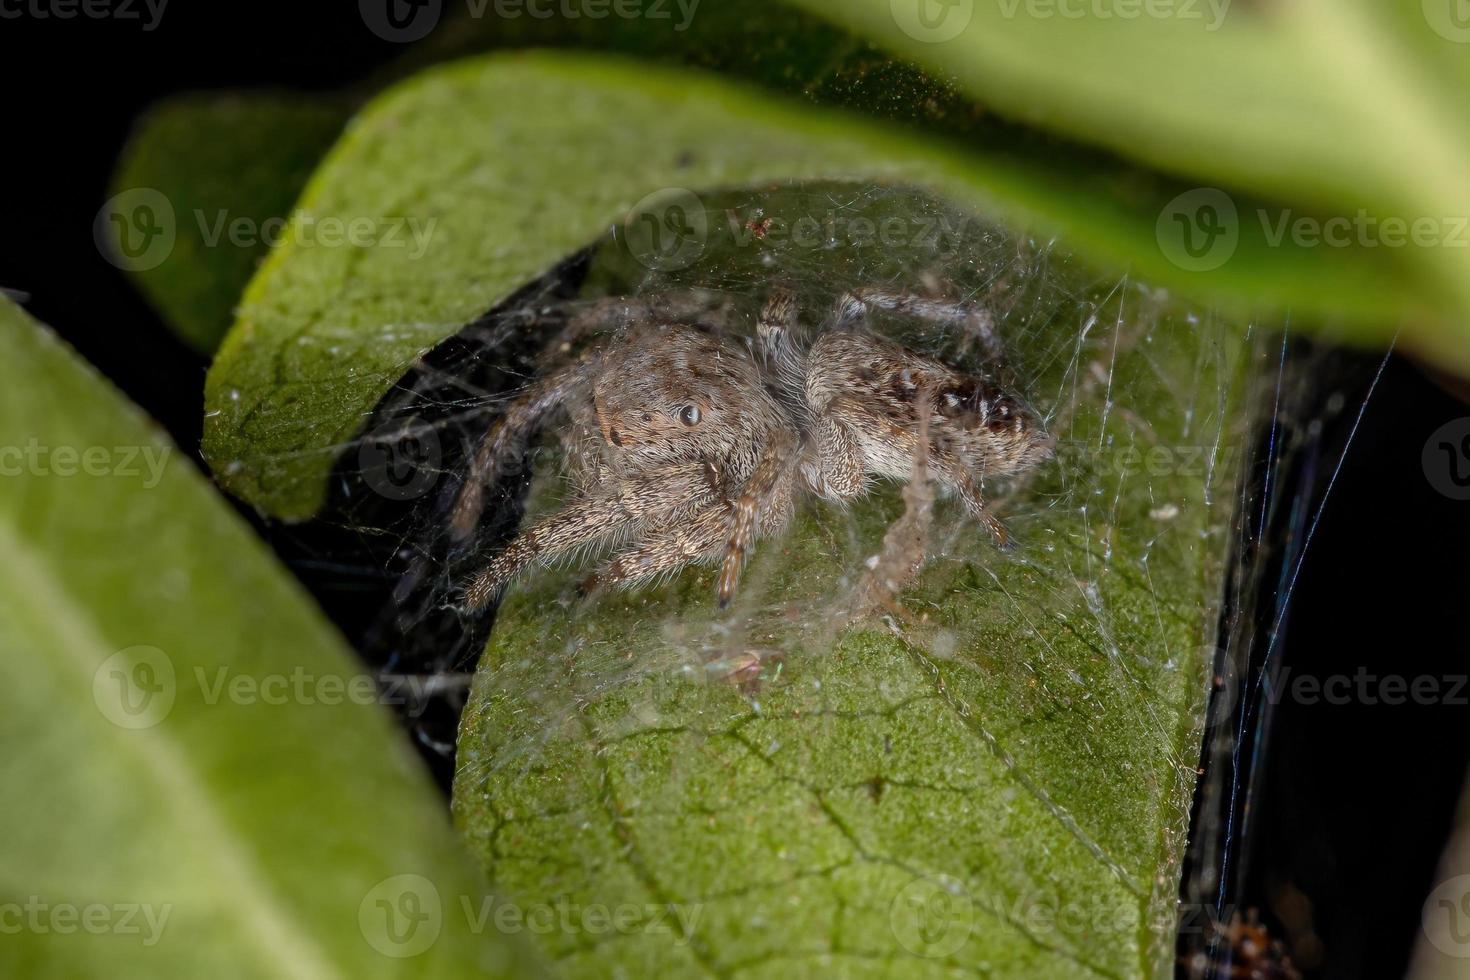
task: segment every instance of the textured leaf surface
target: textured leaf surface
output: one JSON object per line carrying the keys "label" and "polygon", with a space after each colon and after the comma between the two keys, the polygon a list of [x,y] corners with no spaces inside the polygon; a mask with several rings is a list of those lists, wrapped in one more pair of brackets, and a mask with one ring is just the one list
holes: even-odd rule
{"label": "textured leaf surface", "polygon": [[[47,331],[0,299],[0,334],[7,354],[0,368],[0,535],[6,559],[0,570],[0,656],[7,678],[1,692],[0,906],[6,915],[0,972],[15,977],[339,977],[429,975],[523,976],[528,962],[497,935],[472,935],[459,900],[479,901],[484,883],[469,871],[425,777],[337,636],[179,452]],[[388,926],[384,908],[432,911],[433,917]]]}
{"label": "textured leaf surface", "polygon": [[[460,733],[457,817],[501,887],[524,902],[626,910],[633,924],[622,930],[565,929],[542,939],[569,975],[860,976],[1170,976],[1179,861],[1187,819],[1242,429],[1237,384],[1245,367],[1236,328],[1174,308],[1148,289],[1099,278],[1062,256],[987,233],[942,257],[938,277],[989,281],[1018,375],[1061,439],[1061,457],[1000,505],[1024,545],[1014,559],[1000,555],[944,501],[938,505],[931,566],[888,615],[848,616],[856,586],[903,506],[890,489],[849,510],[809,502],[790,535],[762,544],[731,612],[712,608],[713,572],[685,572],[668,585],[589,600],[576,598],[583,568],[531,576],[501,608]],[[698,273],[739,295],[773,274],[796,283],[816,321],[834,293],[867,277],[886,283],[905,262],[901,244],[809,255],[785,240],[740,244],[738,226],[727,243],[712,233]],[[933,215],[914,196],[818,187],[758,197],[760,213],[788,221],[840,202],[845,219],[884,224]],[[724,675],[759,659],[761,682],[744,694]],[[659,930],[651,912],[672,907],[678,927]],[[552,477],[534,507],[558,505]],[[964,217],[940,210],[951,228]]]}
{"label": "textured leaf surface", "polygon": [[[1213,633],[1241,416],[1230,401],[1241,370],[1239,330],[1171,307],[1165,294],[1064,262],[1045,304],[1020,303],[1007,321],[1036,397],[1070,451],[1012,506],[1023,556],[1003,560],[945,510],[940,560],[902,600],[916,621],[833,620],[899,503],[879,495],[849,515],[815,507],[784,542],[761,549],[748,603],[723,620],[708,607],[708,577],[690,573],[664,589],[580,605],[557,576],[537,577],[501,612],[462,731],[456,814],[497,881],[521,908],[564,910],[572,923],[537,935],[571,974],[686,972],[912,975],[967,969],[1009,974],[1159,975],[1169,969],[1179,848],[1187,818],[1208,645]],[[360,117],[302,197],[303,214],[377,218],[407,214],[438,221],[428,251],[286,247],[273,254],[252,287],[210,378],[208,453],[229,487],[272,512],[302,517],[315,510],[328,466],[352,441],[379,397],[429,348],[534,276],[623,221],[646,192],[683,185],[722,201],[711,189],[835,175],[855,182],[826,196],[847,215],[868,186],[912,182],[940,191],[959,212],[1034,218],[1021,174],[943,141],[911,138],[883,125],[796,108],[712,80],[615,63],[543,54],[472,62],[432,72],[386,96]],[[754,649],[777,661],[754,703],[709,669]],[[808,275],[826,288],[854,272],[844,248],[805,250]],[[1160,447],[1170,459],[1158,470],[1116,465],[1116,452]],[[1046,259],[1048,244],[998,237],[990,248]],[[687,278],[724,270],[711,241]],[[744,262],[792,258],[746,241]],[[890,248],[863,261],[893,278]],[[611,929],[600,913],[632,916]]]}

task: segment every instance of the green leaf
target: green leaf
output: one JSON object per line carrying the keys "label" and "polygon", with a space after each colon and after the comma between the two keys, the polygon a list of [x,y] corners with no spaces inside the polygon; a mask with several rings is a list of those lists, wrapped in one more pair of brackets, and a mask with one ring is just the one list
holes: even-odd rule
{"label": "green leaf", "polygon": [[[1270,305],[1316,315],[1349,337],[1386,341],[1401,317],[1410,320],[1406,337],[1454,364],[1467,355],[1431,322],[1441,305],[1404,249],[1274,244],[1284,204],[1297,209],[1317,202],[1319,194],[1254,196],[1233,192],[1226,221],[1243,237],[1231,252],[1229,237],[1206,271],[1180,250],[1176,223],[1210,202],[1190,193],[1203,177],[1185,168],[1178,180],[1147,172],[1113,155],[1003,121],[990,110],[1013,89],[970,86],[975,99],[805,12],[763,0],[731,0],[716,7],[703,6],[685,23],[671,4],[666,18],[450,17],[427,39],[380,73],[321,106],[339,125],[363,95],[423,64],[489,49],[549,47],[619,52],[663,63],[715,71],[817,105],[844,108],[889,120],[910,134],[946,140],[978,156],[976,169],[1010,175],[1007,187],[987,177],[990,184],[1101,264],[1125,266],[1246,313]],[[322,135],[315,121],[299,128],[286,116],[268,135],[255,131],[245,143],[233,128],[198,118],[206,147],[190,146],[188,115],[207,116],[207,99],[176,111],[184,140],[169,139],[167,155],[151,151],[152,128],[142,129],[132,154],[156,164],[131,168],[125,178],[134,185],[159,188],[167,198],[197,196],[197,185],[209,186],[205,209],[262,217],[256,201],[233,199],[242,169],[258,174],[277,157],[285,158],[277,173],[279,215],[304,183],[291,149],[315,146]],[[167,275],[152,274],[179,292],[205,280],[220,291],[216,306],[233,303],[245,279],[203,275],[202,254],[192,248],[170,257]],[[193,316],[185,327],[211,344],[224,328],[212,308],[206,322]],[[894,21],[859,22],[883,43],[894,44]],[[1059,49],[1070,51],[1071,20],[1057,17],[1045,29],[1060,31]],[[1065,57],[1056,66],[1059,80],[1082,61]],[[1154,102],[1174,89],[1166,81],[1146,93]],[[211,267],[241,274],[241,263],[215,260]],[[1132,121],[1129,106],[1097,116]],[[1293,132],[1314,133],[1315,118],[1294,123]],[[930,44],[915,55],[941,67]],[[813,5],[831,18],[851,18],[854,14]],[[1084,86],[1077,99],[1085,105],[1097,95]],[[269,119],[274,100],[268,97],[258,119]],[[174,305],[164,310],[173,321],[186,311]],[[1280,100],[1255,98],[1253,105],[1274,106]],[[1011,114],[1027,119],[1025,100]],[[1193,145],[1169,139],[1164,148]],[[1302,260],[1301,250],[1325,254]],[[281,147],[261,152],[255,143]]]}
{"label": "green leaf", "polygon": [[[412,219],[431,231],[420,255],[406,232],[390,245],[325,247],[291,232],[253,280],[206,387],[205,455],[227,489],[274,516],[304,519],[320,509],[328,470],[377,400],[424,351],[593,238],[650,193],[828,176],[923,185],[1020,229],[1061,236],[1068,246],[1166,279],[1182,271],[1162,256],[1155,238],[1155,208],[1122,208],[1083,181],[1060,185],[1005,148],[964,144],[849,115],[806,108],[704,76],[600,59],[539,53],[470,61],[426,73],[384,95],[360,116],[301,198],[296,223],[361,220],[385,230]],[[1348,304],[1380,322],[1405,301],[1382,269],[1354,250],[1271,249],[1246,227],[1230,264],[1242,306],[1273,303],[1328,310]]]}
{"label": "green leaf", "polygon": [[[0,944],[0,973],[20,977],[341,977],[425,975],[525,975],[526,955],[496,935],[473,935],[460,906],[484,896],[484,883],[470,871],[422,771],[354,659],[300,591],[175,447],[57,340],[13,305],[0,299],[0,338],[7,353],[0,367],[0,665],[0,739],[6,747],[0,820],[0,904],[7,934]],[[416,899],[423,914],[415,931],[391,934],[384,923],[384,907],[405,911]]]}
{"label": "green leaf", "polygon": [[158,105],[138,121],[112,182],[115,203],[103,208],[127,216],[128,207],[144,189],[155,191],[167,204],[165,233],[172,245],[166,254],[151,251],[130,259],[118,236],[134,233],[130,222],[110,222],[99,228],[113,261],[133,273],[137,285],[173,328],[195,349],[212,353],[231,323],[240,292],[256,268],[312,169],[336,139],[349,112],[345,103],[264,93],[246,95],[196,95],[173,99]]}
{"label": "green leaf", "polygon": [[[850,614],[867,568],[904,506],[891,486],[848,509],[806,501],[787,535],[761,543],[729,613],[713,607],[714,570],[684,571],[666,585],[583,600],[576,593],[586,568],[530,574],[501,607],[460,729],[455,814],[497,882],[518,904],[621,911],[624,927],[573,923],[539,939],[568,976],[629,976],[1172,976],[1179,866],[1186,831],[1244,427],[1243,382],[1250,369],[1237,327],[1174,305],[1151,289],[1098,275],[1061,251],[966,222],[966,211],[902,190],[819,184],[713,196],[710,215],[760,213],[791,226],[836,215],[841,228],[965,227],[964,239],[927,247],[906,237],[818,250],[773,230],[758,244],[741,240],[741,225],[714,222],[698,266],[674,275],[677,285],[712,281],[738,298],[774,278],[793,283],[814,325],[838,293],[862,281],[916,281],[926,272],[968,294],[987,283],[1013,370],[1060,440],[1060,457],[997,505],[1023,545],[1005,557],[947,501],[937,504],[929,567],[886,615]],[[959,342],[909,324],[904,339],[960,360]],[[557,466],[549,464],[532,509],[558,506]],[[762,683],[743,694],[726,674],[758,671]]]}
{"label": "green leaf", "polygon": [[1421,910],[1421,933],[1417,938],[1412,960],[1407,975],[1412,980],[1461,980],[1470,975],[1470,965],[1467,961],[1470,945],[1466,940],[1460,920],[1470,888],[1470,824],[1470,809],[1466,805],[1466,793],[1462,792],[1461,800],[1449,838]]}
{"label": "green leaf", "polygon": [[[682,574],[670,587],[580,605],[556,575],[538,576],[501,611],[462,731],[456,814],[517,909],[551,909],[571,922],[537,937],[570,973],[753,972],[937,973],[950,963],[1001,973],[1156,975],[1167,970],[1209,647],[1214,631],[1242,418],[1236,396],[1242,332],[1209,315],[1175,309],[1165,292],[1079,266],[1048,238],[1010,238],[986,227],[987,263],[954,251],[941,275],[1010,299],[1004,324],[1033,396],[1055,422],[1065,454],[1007,507],[1024,552],[1003,560],[942,507],[943,558],[901,600],[916,622],[835,617],[900,505],[891,492],[844,513],[813,506],[784,541],[760,548],[732,620],[710,609],[708,575]],[[804,108],[706,77],[602,60],[541,53],[473,61],[428,73],[386,95],[361,115],[302,196],[301,218],[435,221],[425,249],[284,245],[252,284],[209,378],[206,452],[228,487],[273,514],[308,517],[319,506],[327,472],[379,401],[425,351],[576,250],[607,235],[626,242],[649,192],[685,187],[702,197],[708,231],[678,283],[718,282],[739,296],[800,270],[805,290],[832,289],[859,270],[885,281],[920,281],[925,266],[887,246],[816,248],[739,238],[758,212],[792,218],[783,196],[742,189],[817,178],[805,204],[876,219],[931,212],[1071,230],[1055,189],[1010,157],[870,120]],[[1257,280],[1305,297],[1340,275],[1347,256],[1258,250]],[[735,660],[752,649],[773,655],[756,705],[709,671],[704,659]],[[597,262],[628,266],[591,279],[612,292],[644,284],[626,254],[608,244]],[[1355,282],[1365,303],[1391,294],[1364,264]],[[1162,450],[1164,464],[1125,463],[1127,450]],[[1117,222],[1138,247],[1154,227]]]}
{"label": "green leaf", "polygon": [[[1452,5],[1404,0],[1390,4],[1309,0],[1283,4],[1205,3],[1068,3],[1051,0],[789,0],[952,77],[969,93],[1012,119],[1062,132],[1198,183],[1217,184],[1294,207],[1294,217],[1433,222],[1432,245],[1393,244],[1379,231],[1346,231],[1348,241],[1374,239],[1386,265],[1398,265],[1418,283],[1435,315],[1409,319],[1407,342],[1465,368],[1470,331],[1470,237],[1465,230],[1470,194],[1464,174],[1470,135],[1461,103],[1470,72],[1470,31],[1452,19]],[[1200,275],[1199,290],[1227,290],[1228,264]],[[1240,230],[1268,220],[1240,206]]]}

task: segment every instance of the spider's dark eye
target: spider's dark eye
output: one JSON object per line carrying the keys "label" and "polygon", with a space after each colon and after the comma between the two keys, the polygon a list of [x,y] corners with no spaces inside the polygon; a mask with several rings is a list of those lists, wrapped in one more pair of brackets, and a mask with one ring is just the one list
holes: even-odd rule
{"label": "spider's dark eye", "polygon": [[701,413],[698,407],[692,404],[684,406],[680,411],[679,418],[684,424],[691,427],[698,424],[701,418]]}
{"label": "spider's dark eye", "polygon": [[652,417],[651,413],[645,412],[641,415],[641,420],[646,424],[652,422]]}

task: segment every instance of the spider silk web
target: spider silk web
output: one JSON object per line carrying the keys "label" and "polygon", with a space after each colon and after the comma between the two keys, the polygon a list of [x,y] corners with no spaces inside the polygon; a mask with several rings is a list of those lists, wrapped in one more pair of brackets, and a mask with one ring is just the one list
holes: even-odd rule
{"label": "spider silk web", "polygon": [[[1279,556],[1264,544],[1268,528],[1310,482],[1293,464],[1318,432],[1312,375],[1323,354],[1220,318],[1135,279],[1096,275],[1052,240],[1019,237],[915,189],[832,182],[715,192],[671,191],[641,203],[607,234],[409,365],[335,469],[329,507],[314,528],[291,533],[305,565],[340,584],[327,608],[359,623],[357,645],[394,685],[418,742],[455,784],[456,809],[500,885],[522,894],[580,886],[499,849],[510,829],[537,818],[545,835],[583,803],[542,787],[585,762],[574,743],[594,743],[602,767],[617,747],[663,731],[698,738],[697,758],[648,764],[669,795],[717,810],[730,802],[707,783],[710,746],[727,739],[768,764],[782,752],[820,768],[833,763],[825,726],[872,718],[894,770],[873,774],[867,794],[955,790],[980,769],[1002,773],[1012,794],[1108,882],[1044,881],[1027,859],[990,856],[1004,868],[992,877],[924,851],[883,858],[912,877],[954,875],[977,910],[1016,928],[1016,898],[1079,905],[1083,933],[1028,937],[1041,948],[1106,972],[1125,968],[1095,941],[1099,931],[1143,936],[1148,957],[1167,961],[1202,738],[1208,766],[1186,893],[1200,902],[1224,898],[1253,734],[1264,728],[1248,681],[1270,643],[1257,595]],[[752,343],[756,311],[775,284],[795,290],[807,339],[827,326],[839,295],[870,286],[976,303],[991,312],[1004,348],[1001,362],[962,327],[874,313],[868,328],[961,369],[999,379],[1038,411],[1057,443],[1056,459],[1008,481],[985,483],[986,496],[1019,543],[1004,555],[954,501],[883,482],[849,508],[805,497],[789,535],[759,543],[730,611],[713,607],[713,569],[702,565],[633,591],[583,596],[576,587],[598,560],[591,554],[522,576],[497,609],[471,617],[454,608],[457,590],[525,521],[571,499],[558,417],[497,487],[471,542],[455,542],[447,523],[478,439],[539,369],[548,343],[575,313],[606,297],[698,294],[723,310],[727,332]],[[917,580],[874,603],[862,595],[885,560],[885,534],[901,520],[922,520],[929,558]],[[964,744],[929,753],[913,741],[932,707]],[[726,893],[701,882],[668,890],[717,905]],[[1120,894],[1138,905],[1136,921],[1110,912]],[[763,729],[801,718],[789,739]],[[848,845],[860,852],[861,827],[844,825]],[[816,860],[791,880],[823,872]],[[470,706],[456,752],[456,723]]]}

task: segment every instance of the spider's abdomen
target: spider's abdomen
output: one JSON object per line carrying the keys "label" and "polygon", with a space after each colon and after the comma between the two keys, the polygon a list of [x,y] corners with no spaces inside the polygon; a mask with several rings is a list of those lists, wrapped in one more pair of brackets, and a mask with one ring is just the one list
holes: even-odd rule
{"label": "spider's abdomen", "polygon": [[[932,446],[947,453],[975,472],[997,475],[1022,470],[1050,456],[1051,443],[1038,418],[1019,398],[984,376],[966,374],[879,337],[855,332],[831,332],[819,338],[812,349],[805,393],[810,407],[819,414],[839,399],[853,402],[870,421],[862,424],[847,423],[874,473],[903,478],[912,470],[915,439],[925,427]],[[920,418],[925,405],[928,419]]]}

